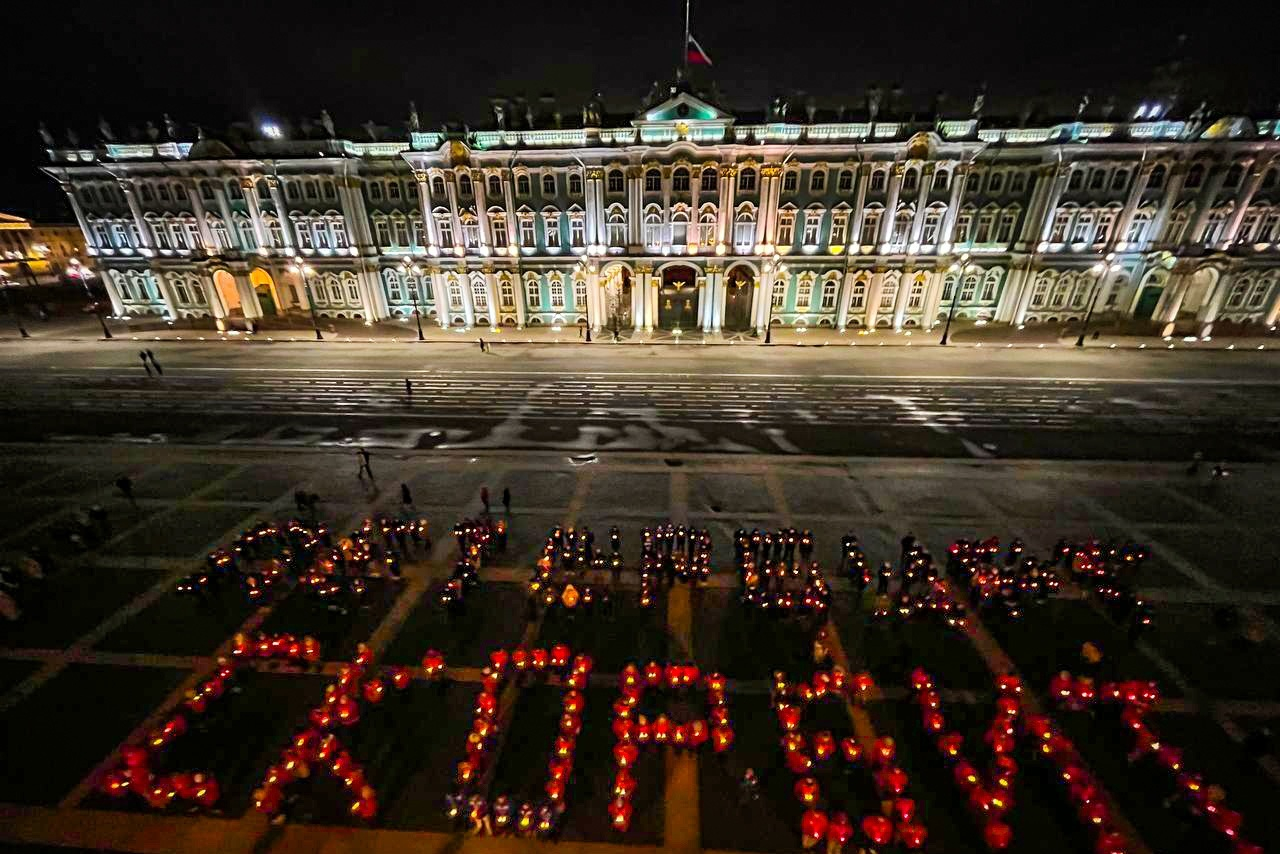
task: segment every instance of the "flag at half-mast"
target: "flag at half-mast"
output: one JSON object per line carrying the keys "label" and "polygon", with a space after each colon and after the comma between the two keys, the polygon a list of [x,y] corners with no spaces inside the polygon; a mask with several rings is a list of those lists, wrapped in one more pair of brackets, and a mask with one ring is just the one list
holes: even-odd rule
{"label": "flag at half-mast", "polygon": [[710,66],[713,64],[711,59],[707,53],[692,35],[688,34],[686,49],[687,53],[686,57],[689,64]]}

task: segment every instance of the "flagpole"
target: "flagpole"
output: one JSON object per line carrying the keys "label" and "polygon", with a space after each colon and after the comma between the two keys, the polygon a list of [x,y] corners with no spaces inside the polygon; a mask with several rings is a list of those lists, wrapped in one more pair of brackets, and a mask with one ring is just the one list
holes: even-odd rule
{"label": "flagpole", "polygon": [[684,33],[684,37],[681,48],[682,63],[685,80],[688,76],[690,25],[690,10],[691,0],[686,0],[686,11]]}

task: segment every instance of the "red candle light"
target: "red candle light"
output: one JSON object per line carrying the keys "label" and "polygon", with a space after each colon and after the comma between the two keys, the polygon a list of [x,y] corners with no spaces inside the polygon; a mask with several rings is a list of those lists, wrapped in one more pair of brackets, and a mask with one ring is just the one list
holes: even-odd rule
{"label": "red candle light", "polygon": [[826,814],[822,811],[814,809],[809,809],[802,815],[801,822],[802,835],[814,841],[820,840],[828,833],[829,823]]}
{"label": "red candle light", "polygon": [[923,848],[927,839],[927,830],[924,826],[915,824],[905,823],[899,826],[898,832],[899,838],[904,848],[911,850],[919,850]]}
{"label": "red candle light", "polygon": [[632,813],[632,807],[628,798],[615,798],[609,805],[608,810],[611,820],[611,825],[616,831],[625,832],[629,829]]}
{"label": "red candle light", "polygon": [[837,812],[830,815],[827,832],[828,840],[839,846],[843,846],[848,843],[853,836],[854,830],[852,823],[848,815],[843,812]]}
{"label": "red candle light", "polygon": [[372,679],[364,684],[362,690],[364,698],[371,704],[378,704],[382,701],[385,691],[385,686],[380,679]]}
{"label": "red candle light", "polygon": [[1012,839],[1012,832],[1009,826],[1001,821],[993,820],[987,822],[983,830],[984,841],[989,849],[993,851],[1002,851],[1008,848]]}
{"label": "red candle light", "polygon": [[422,665],[426,675],[430,678],[435,678],[442,674],[445,667],[445,659],[442,653],[434,649],[428,651],[424,656],[422,660]]}
{"label": "red candle light", "polygon": [[878,815],[867,815],[862,820],[861,825],[863,832],[872,843],[880,846],[887,845],[893,837],[893,824],[888,818]]}
{"label": "red candle light", "polygon": [[715,752],[720,753],[727,751],[732,745],[734,738],[734,732],[732,728],[726,724],[714,727],[712,730],[712,741]]}
{"label": "red candle light", "polygon": [[863,755],[863,749],[860,743],[851,737],[844,737],[841,741],[841,752],[846,762],[855,763],[861,760]]}
{"label": "red candle light", "polygon": [[820,793],[820,788],[818,783],[813,777],[803,777],[796,781],[793,790],[796,797],[802,804],[809,805],[815,803]]}

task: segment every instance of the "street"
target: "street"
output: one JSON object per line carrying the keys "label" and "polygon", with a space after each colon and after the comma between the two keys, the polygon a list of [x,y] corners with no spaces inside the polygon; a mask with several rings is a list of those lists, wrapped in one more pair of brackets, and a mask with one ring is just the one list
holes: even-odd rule
{"label": "street", "polygon": [[[427,449],[555,449],[585,453],[600,451],[722,452],[852,456],[1185,459],[1195,451],[1233,461],[1268,458],[1277,447],[1280,403],[1274,353],[968,348],[718,347],[572,345],[498,346],[488,355],[464,345],[273,344],[240,340],[224,342],[54,342],[0,345],[0,372],[8,391],[0,405],[6,412],[6,439],[64,441],[107,436],[130,441],[250,445],[351,445]],[[164,376],[148,377],[136,356],[140,346],[155,347]]]}

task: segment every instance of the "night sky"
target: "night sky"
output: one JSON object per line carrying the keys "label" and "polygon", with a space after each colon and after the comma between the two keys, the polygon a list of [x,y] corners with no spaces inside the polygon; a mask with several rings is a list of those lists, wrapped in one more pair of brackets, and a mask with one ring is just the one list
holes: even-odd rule
{"label": "night sky", "polygon": [[[6,9],[5,69],[6,133],[0,135],[0,209],[47,219],[70,219],[59,191],[36,170],[45,160],[34,128],[42,118],[61,141],[65,126],[76,128],[83,145],[94,139],[98,114],[108,117],[119,137],[168,111],[178,122],[201,123],[211,130],[258,115],[315,116],[323,108],[356,139],[365,120],[402,128],[411,98],[429,129],[446,120],[487,121],[488,96],[555,93],[565,114],[575,113],[592,90],[601,90],[611,112],[631,111],[655,79],[669,80],[680,57],[684,0],[629,2],[589,0],[487,0],[438,4],[383,0],[291,2],[37,2]],[[1015,115],[1031,99],[1045,111],[1070,115],[1087,89],[1096,108],[1114,94],[1121,112],[1151,92],[1156,69],[1176,56],[1184,60],[1184,115],[1204,98],[1213,110],[1273,114],[1280,95],[1280,59],[1264,2],[1204,4],[971,0],[947,3],[821,3],[694,0],[692,31],[715,62],[714,73],[729,108],[760,111],[775,93],[807,91],[823,106],[860,105],[868,86],[901,84],[907,104],[926,117],[938,89],[948,92],[947,113],[966,116],[977,87],[988,82],[988,111]]]}

